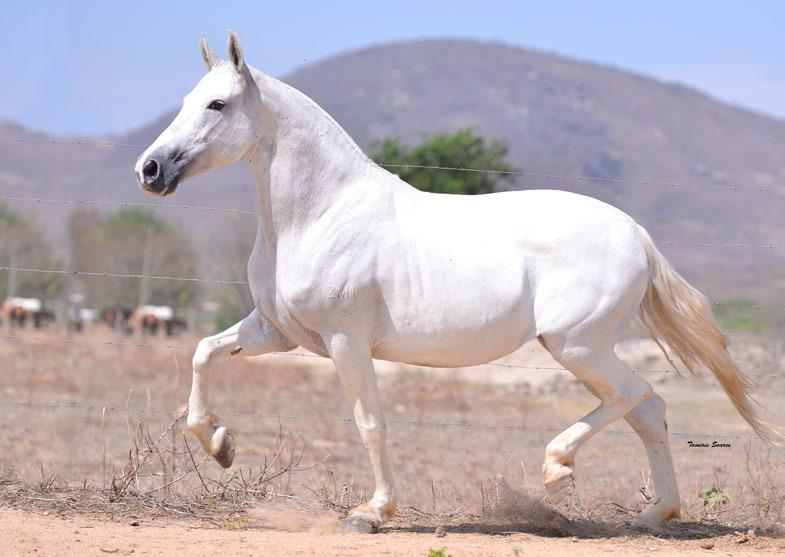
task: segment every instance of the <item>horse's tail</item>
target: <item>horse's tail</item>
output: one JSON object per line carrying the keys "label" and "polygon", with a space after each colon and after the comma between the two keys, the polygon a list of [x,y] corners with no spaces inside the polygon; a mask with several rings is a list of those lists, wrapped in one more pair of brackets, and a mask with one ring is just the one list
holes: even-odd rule
{"label": "horse's tail", "polygon": [[749,394],[755,383],[740,372],[728,353],[726,339],[712,315],[710,305],[705,296],[690,285],[677,273],[655,246],[650,236],[643,227],[639,227],[649,267],[649,279],[638,317],[652,338],[659,346],[672,366],[678,370],[660,342],[664,341],[685,365],[690,376],[694,377],[697,373],[697,365],[702,364],[712,372],[736,409],[758,435],[766,442],[777,445],[785,445],[785,429],[767,422],[760,417],[763,406]]}

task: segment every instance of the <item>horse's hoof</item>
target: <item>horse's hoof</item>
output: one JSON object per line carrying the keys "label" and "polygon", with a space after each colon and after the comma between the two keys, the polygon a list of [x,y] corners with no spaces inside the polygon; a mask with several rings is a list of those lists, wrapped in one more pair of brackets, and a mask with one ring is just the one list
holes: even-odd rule
{"label": "horse's hoof", "polygon": [[677,518],[680,516],[679,504],[668,505],[663,503],[657,503],[646,509],[630,523],[630,528],[634,530],[655,533],[661,533],[665,530],[664,526],[669,520]]}
{"label": "horse's hoof", "polygon": [[665,530],[662,524],[647,521],[636,518],[630,524],[630,529],[637,532],[655,534],[662,534]]}
{"label": "horse's hoof", "polygon": [[224,468],[230,467],[233,461],[235,453],[235,442],[232,434],[225,426],[219,426],[212,435],[210,452],[214,459]]}
{"label": "horse's hoof", "polygon": [[[574,474],[571,468],[561,465],[553,465],[549,465],[543,473],[544,478],[543,482],[546,489],[548,502],[552,504],[558,504],[567,496],[574,486]],[[548,469],[553,466],[558,468],[554,472]]]}
{"label": "horse's hoof", "polygon": [[350,515],[340,521],[341,530],[350,533],[356,533],[371,534],[378,531],[378,527],[372,523],[359,516],[354,515]]}

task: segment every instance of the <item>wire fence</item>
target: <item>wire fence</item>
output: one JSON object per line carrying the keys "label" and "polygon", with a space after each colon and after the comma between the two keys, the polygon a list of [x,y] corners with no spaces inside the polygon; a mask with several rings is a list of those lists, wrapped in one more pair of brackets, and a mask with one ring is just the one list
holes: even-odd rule
{"label": "wire fence", "polygon": [[[248,286],[248,282],[243,280],[217,279],[194,277],[184,277],[146,274],[138,273],[119,273],[100,271],[92,271],[61,269],[46,269],[11,266],[0,266],[0,271],[7,271],[77,276],[84,277],[111,278],[128,278],[158,280],[179,281],[210,284],[236,286]],[[719,307],[766,312],[785,312],[785,307],[770,306],[766,305],[713,301],[712,305]]]}
{"label": "wire fence", "polygon": [[[785,193],[785,188],[769,188],[753,186],[691,184],[657,180],[554,174],[518,170],[403,164],[383,164],[385,168],[396,169],[414,168],[450,172],[487,173],[565,181],[622,183],[699,191]],[[2,201],[65,205],[128,207],[204,211],[243,215],[257,215],[256,211],[232,208],[165,203],[147,203],[46,198],[25,196],[0,195]],[[0,406],[45,410],[68,409],[106,411],[172,416],[178,413],[166,410],[74,401],[37,401],[0,400]],[[143,274],[1,266],[0,271],[59,274],[87,277],[130,278],[195,282],[222,285],[248,285],[247,281],[165,276]],[[0,339],[15,342],[36,342],[116,346],[173,350],[193,350],[193,345],[140,342],[97,338],[87,338],[10,335],[0,335]],[[387,423],[405,426],[471,428],[487,430],[562,431],[566,426],[530,426],[521,424],[479,423],[461,420],[439,420],[435,421],[400,419],[391,419]],[[0,137],[0,142],[13,143],[32,143],[58,145],[76,145],[121,148],[145,148],[146,145],[114,141],[44,138]],[[227,416],[296,421],[310,421],[353,422],[353,418],[342,416],[329,416],[273,414],[254,412],[225,412]],[[726,248],[770,250],[785,250],[785,245],[768,244],[693,242],[668,241],[663,244],[674,247]],[[678,437],[753,440],[757,438],[730,433],[668,432],[670,436]],[[772,312],[785,312],[785,307],[743,304],[731,302],[711,302],[719,307]],[[506,368],[542,371],[567,371],[564,367],[524,365],[492,362],[486,365]],[[317,355],[295,352],[273,352],[277,356],[321,358]],[[615,435],[629,435],[635,432],[625,430],[603,429],[604,433]],[[670,369],[633,370],[638,373],[673,373]],[[777,373],[748,373],[755,377],[782,377]]]}
{"label": "wire fence", "polygon": [[[148,348],[161,350],[193,352],[196,347],[191,343],[156,343],[107,339],[95,337],[75,337],[53,336],[18,335],[0,334],[0,340],[21,343],[58,343],[76,345],[109,346],[141,348]],[[475,367],[485,366],[514,369],[549,372],[554,371],[565,372],[570,371],[566,368],[558,366],[536,365],[528,365],[498,362],[489,362]],[[284,356],[327,359],[319,354],[296,352],[276,352],[266,353],[275,356]],[[778,378],[784,376],[779,373],[752,371],[742,371],[746,376],[752,378]],[[632,372],[640,374],[664,373],[679,374],[676,369],[641,369],[631,368]],[[714,377],[711,372],[695,372],[699,376]]]}
{"label": "wire fence", "polygon": [[[0,400],[0,406],[39,409],[68,409],[119,412],[134,414],[153,415],[172,417],[182,415],[182,411],[108,404],[65,401],[34,401]],[[534,425],[482,422],[473,422],[466,420],[428,420],[406,419],[386,419],[386,424],[417,427],[432,427],[476,429],[506,431],[561,432],[571,424],[559,425]],[[334,416],[298,415],[244,411],[227,411],[220,414],[230,417],[234,417],[288,421],[309,421],[354,423],[354,418],[347,416]],[[668,431],[669,435],[675,437],[736,439],[753,441],[758,440],[756,437],[734,433],[713,433]],[[602,432],[612,435],[635,435],[635,431],[603,428]]]}
{"label": "wire fence", "polygon": [[[779,187],[740,186],[734,185],[711,185],[689,184],[672,181],[628,178],[615,178],[569,174],[558,174],[517,170],[466,167],[460,166],[425,165],[384,163],[379,166],[394,169],[422,169],[443,171],[493,174],[538,178],[561,181],[620,183],[639,185],[686,189],[700,191],[755,192],[781,194],[785,193],[785,188]],[[148,145],[113,141],[49,138],[11,137],[5,136],[0,138],[0,142],[13,143],[32,143],[39,144],[95,146],[146,149]]]}
{"label": "wire fence", "polygon": [[[0,406],[43,410],[68,409],[119,412],[172,417],[182,412],[157,408],[132,407],[106,403],[75,401],[40,401],[0,399]],[[473,422],[466,420],[434,420],[390,419],[386,423],[403,426],[448,427],[506,431],[558,432],[563,430],[568,426],[511,424],[503,423]],[[193,350],[193,345],[123,341],[95,338],[79,338],[7,335],[0,335],[0,339],[8,341],[39,342],[58,342],[70,344],[117,346],[174,350]],[[341,416],[299,415],[245,411],[227,411],[221,413],[226,416],[289,421],[354,422],[351,417]],[[706,433],[669,431],[669,436],[700,439],[733,439],[753,441],[755,437],[723,432]],[[556,366],[536,366],[491,362],[485,365],[516,369],[546,371],[569,371],[565,368]],[[323,359],[322,356],[298,352],[272,352],[271,355]],[[634,435],[634,431],[610,429],[606,428],[602,432],[613,435]],[[632,370],[638,373],[674,373],[675,370]],[[782,377],[778,374],[750,374],[756,376]]]}
{"label": "wire fence", "polygon": [[679,247],[689,247],[712,248],[729,248],[752,249],[780,250],[785,248],[785,246],[776,244],[760,244],[738,243],[721,243],[699,242],[689,242],[667,241],[663,243],[668,246]]}
{"label": "wire fence", "polygon": [[167,203],[168,202],[151,203],[108,201],[97,201],[73,199],[58,199],[18,196],[0,195],[0,201],[23,202],[30,202],[42,204],[63,205],[100,206],[104,206],[124,208],[167,209],[176,209],[206,211],[245,215],[255,216],[259,215],[257,211],[229,208]]}
{"label": "wire fence", "polygon": [[51,138],[19,137],[4,136],[0,138],[0,142],[11,143],[26,143],[39,144],[62,145],[72,145],[95,146],[114,147],[137,148],[142,148],[146,147],[145,145],[119,142],[107,140],[93,140],[73,139]]}
{"label": "wire fence", "polygon": [[46,269],[30,268],[7,266],[0,266],[0,271],[10,271],[36,273],[80,276],[87,277],[126,278],[132,278],[158,280],[180,281],[200,283],[206,283],[224,285],[248,285],[248,281],[236,280],[208,279],[193,277],[183,277],[129,273],[121,273],[90,271],[59,269]]}

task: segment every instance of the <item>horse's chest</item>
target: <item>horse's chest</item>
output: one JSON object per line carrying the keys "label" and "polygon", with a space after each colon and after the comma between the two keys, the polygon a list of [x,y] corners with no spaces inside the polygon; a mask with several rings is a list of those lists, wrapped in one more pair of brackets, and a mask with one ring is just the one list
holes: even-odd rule
{"label": "horse's chest", "polygon": [[322,334],[326,331],[346,328],[338,322],[344,322],[350,326],[352,322],[359,319],[358,312],[359,305],[357,291],[344,284],[332,284],[328,281],[313,280],[306,271],[287,273],[279,273],[274,284],[271,280],[257,286],[253,292],[255,305],[259,312],[292,342],[317,353],[325,354]]}
{"label": "horse's chest", "polygon": [[307,324],[293,305],[287,302],[281,297],[271,292],[271,296],[254,297],[255,307],[264,318],[275,327],[291,342],[319,354],[326,355],[321,335],[311,324]]}

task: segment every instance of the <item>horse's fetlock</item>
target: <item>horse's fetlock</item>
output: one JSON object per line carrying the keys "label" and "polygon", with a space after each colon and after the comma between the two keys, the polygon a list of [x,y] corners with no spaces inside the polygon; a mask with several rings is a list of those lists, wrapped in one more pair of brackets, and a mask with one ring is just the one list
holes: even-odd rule
{"label": "horse's fetlock", "polygon": [[212,426],[213,418],[208,414],[198,414],[194,412],[189,412],[187,419],[187,425],[190,430],[196,433],[205,429]]}
{"label": "horse's fetlock", "polygon": [[397,509],[397,505],[394,500],[390,500],[389,502],[380,507],[379,511],[384,519],[388,519],[395,515]]}

